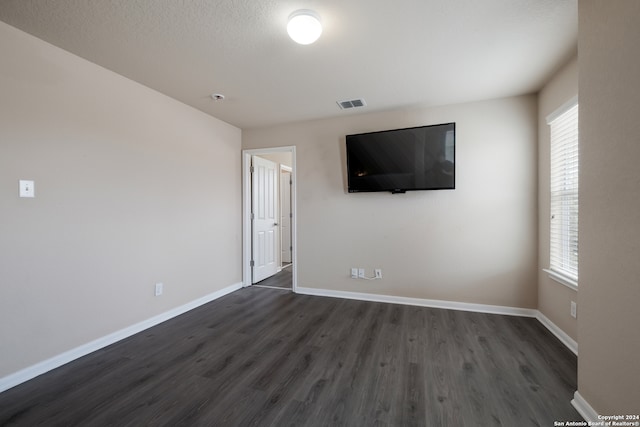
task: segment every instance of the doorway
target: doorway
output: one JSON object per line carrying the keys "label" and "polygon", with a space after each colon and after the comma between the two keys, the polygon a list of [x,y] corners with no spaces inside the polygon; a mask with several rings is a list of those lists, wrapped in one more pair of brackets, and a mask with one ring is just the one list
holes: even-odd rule
{"label": "doorway", "polygon": [[[286,273],[290,275],[288,288],[295,292],[297,287],[296,236],[296,187],[295,146],[244,150],[242,155],[243,195],[243,286],[247,287],[256,283],[256,279],[262,280],[260,284],[279,279]],[[262,245],[264,240],[258,240],[256,230],[255,211],[257,201],[262,200],[256,192],[260,192],[260,184],[256,184],[252,169],[252,163],[256,156],[271,162],[275,162],[278,166],[276,179],[278,184],[277,219],[266,225],[275,226],[275,232],[270,235],[278,235],[275,249],[277,268],[277,275],[264,277],[265,274],[256,272],[256,253],[257,245]],[[259,160],[260,164],[266,163]]]}

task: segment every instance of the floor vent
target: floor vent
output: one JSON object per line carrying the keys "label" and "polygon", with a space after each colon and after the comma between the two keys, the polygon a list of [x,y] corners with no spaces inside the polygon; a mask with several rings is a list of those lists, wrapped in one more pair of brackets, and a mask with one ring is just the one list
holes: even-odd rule
{"label": "floor vent", "polygon": [[352,99],[354,100],[349,100],[337,101],[337,103],[341,109],[345,110],[346,109],[357,108],[366,106],[366,103],[364,99]]}

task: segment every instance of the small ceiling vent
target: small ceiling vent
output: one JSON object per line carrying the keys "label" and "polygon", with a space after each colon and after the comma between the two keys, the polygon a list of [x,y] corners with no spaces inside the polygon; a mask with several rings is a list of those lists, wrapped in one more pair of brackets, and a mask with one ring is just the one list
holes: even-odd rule
{"label": "small ceiling vent", "polygon": [[352,99],[354,100],[349,100],[337,101],[337,103],[341,109],[345,110],[348,109],[363,107],[367,105],[364,99]]}

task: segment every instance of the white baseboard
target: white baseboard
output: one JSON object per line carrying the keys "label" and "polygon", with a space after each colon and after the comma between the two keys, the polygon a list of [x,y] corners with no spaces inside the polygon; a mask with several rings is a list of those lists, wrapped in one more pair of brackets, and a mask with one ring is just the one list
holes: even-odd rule
{"label": "white baseboard", "polygon": [[29,380],[72,361],[154,326],[175,317],[187,312],[230,293],[242,288],[242,283],[237,283],[153,317],[115,332],[70,350],[4,377],[0,379],[0,393]]}
{"label": "white baseboard", "polygon": [[538,311],[536,318],[551,332],[568,348],[576,355],[578,355],[578,343],[574,340],[567,334],[550,320],[543,314]]}
{"label": "white baseboard", "polygon": [[296,292],[301,294],[330,297],[368,301],[428,307],[495,314],[509,315],[527,317],[537,317],[539,310],[513,307],[458,302],[450,301],[426,299],[375,294],[330,290],[315,288],[297,287]]}
{"label": "white baseboard", "polygon": [[578,412],[585,420],[585,421],[595,423],[602,420],[599,419],[598,414],[584,398],[580,394],[577,390],[574,394],[574,399],[570,402]]}

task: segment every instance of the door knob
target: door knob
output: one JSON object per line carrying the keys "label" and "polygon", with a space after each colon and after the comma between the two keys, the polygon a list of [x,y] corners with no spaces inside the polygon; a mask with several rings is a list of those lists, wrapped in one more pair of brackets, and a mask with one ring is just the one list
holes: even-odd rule
{"label": "door knob", "polygon": [[279,224],[277,223],[272,224],[275,226],[276,226]]}

